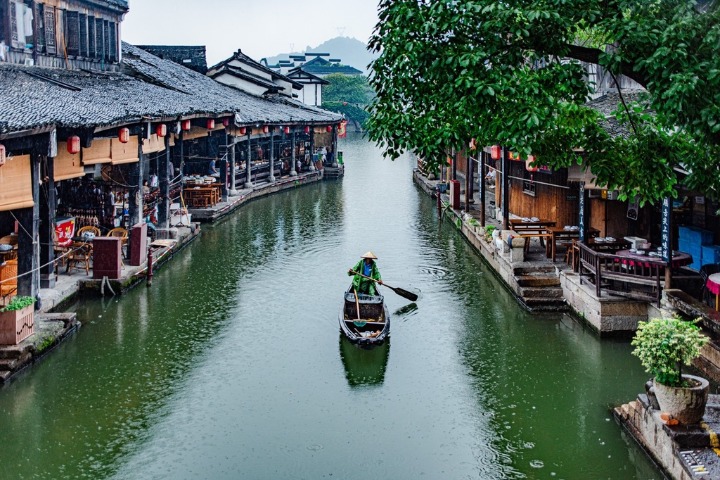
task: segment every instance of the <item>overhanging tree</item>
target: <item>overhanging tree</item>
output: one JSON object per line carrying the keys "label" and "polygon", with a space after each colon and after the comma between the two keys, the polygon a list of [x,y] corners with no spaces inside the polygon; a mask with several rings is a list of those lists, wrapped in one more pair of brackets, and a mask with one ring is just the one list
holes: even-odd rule
{"label": "overhanging tree", "polygon": [[[436,166],[450,147],[461,148],[473,137],[478,145],[503,144],[525,155],[533,154],[555,169],[587,160],[599,182],[645,201],[655,202],[664,197],[677,195],[674,167],[682,166],[690,173],[684,182],[717,198],[720,184],[720,16],[715,1],[642,0],[380,0],[379,20],[369,46],[381,55],[374,61],[370,82],[377,94],[370,107],[369,131],[371,139],[378,141],[392,159],[406,150],[415,150]],[[648,90],[638,105],[626,101],[617,114],[630,134],[613,138],[602,127],[603,117],[585,105],[591,88],[580,61],[603,66],[614,76],[627,75]]]}

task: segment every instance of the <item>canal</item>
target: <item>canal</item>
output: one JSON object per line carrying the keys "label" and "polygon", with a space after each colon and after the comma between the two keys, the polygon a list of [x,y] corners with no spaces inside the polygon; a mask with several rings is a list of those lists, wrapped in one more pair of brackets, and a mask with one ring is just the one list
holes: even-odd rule
{"label": "canal", "polygon": [[[83,325],[81,331],[0,393],[0,479],[60,478],[175,479],[362,479],[663,478],[611,418],[610,407],[634,399],[647,378],[627,341],[600,340],[589,330],[566,315],[531,315],[522,310],[449,222],[439,222],[433,203],[412,184],[410,159],[384,160],[376,147],[357,137],[342,141],[347,166],[346,177],[340,182],[324,182],[254,201],[215,226],[205,226],[202,236],[157,273],[152,287],[139,286],[121,298],[83,300],[74,307]],[[384,289],[393,318],[390,343],[371,352],[357,349],[340,338],[337,319],[348,270],[367,249],[376,252],[383,277],[391,285],[422,292],[415,306]]]}

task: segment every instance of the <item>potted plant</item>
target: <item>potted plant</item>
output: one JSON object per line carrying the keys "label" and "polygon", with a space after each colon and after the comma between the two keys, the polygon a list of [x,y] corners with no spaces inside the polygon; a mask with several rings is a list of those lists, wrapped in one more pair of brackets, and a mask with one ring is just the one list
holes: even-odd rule
{"label": "potted plant", "polygon": [[701,349],[709,339],[701,333],[699,327],[693,322],[674,317],[673,318],[653,319],[647,322],[640,322],[637,332],[631,344],[636,347],[632,353],[638,357],[646,370],[654,376],[654,392],[661,410],[683,424],[696,424],[703,418],[708,397],[709,383],[706,379],[682,373],[682,366],[691,364],[692,360],[698,357]]}
{"label": "potted plant", "polygon": [[9,345],[16,345],[29,336],[34,333],[34,310],[35,298],[27,296],[15,296],[9,303],[0,309],[0,344]]}

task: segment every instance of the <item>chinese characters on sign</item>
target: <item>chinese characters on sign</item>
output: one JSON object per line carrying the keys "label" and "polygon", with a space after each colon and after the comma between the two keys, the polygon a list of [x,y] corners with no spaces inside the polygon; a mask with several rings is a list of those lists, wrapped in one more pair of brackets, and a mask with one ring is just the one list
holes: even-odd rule
{"label": "chinese characters on sign", "polygon": [[585,189],[584,184],[580,183],[579,200],[579,219],[578,223],[579,229],[579,240],[584,243],[585,240],[585,234],[586,230],[585,225]]}
{"label": "chinese characters on sign", "polygon": [[662,205],[661,237],[661,253],[663,261],[670,263],[672,260],[671,231],[671,213],[672,204],[670,198],[664,198]]}
{"label": "chinese characters on sign", "polygon": [[56,238],[56,245],[64,247],[71,245],[74,234],[75,228],[75,217],[66,217],[64,218],[56,218],[56,224],[55,228]]}

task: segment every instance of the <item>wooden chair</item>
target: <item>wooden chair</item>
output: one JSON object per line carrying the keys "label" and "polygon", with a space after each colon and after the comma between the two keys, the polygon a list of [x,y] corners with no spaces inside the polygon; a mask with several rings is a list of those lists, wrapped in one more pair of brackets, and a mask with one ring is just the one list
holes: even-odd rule
{"label": "wooden chair", "polygon": [[6,304],[9,298],[16,295],[17,289],[17,285],[18,265],[17,260],[9,260],[0,265],[0,297],[2,298],[3,304]]}
{"label": "wooden chair", "polygon": [[69,272],[71,268],[84,268],[86,272],[86,275],[89,275],[90,265],[92,258],[92,244],[82,243],[74,243],[72,247],[72,252],[65,257],[67,260],[67,267],[66,272]]}
{"label": "wooden chair", "polygon": [[90,233],[94,234],[95,237],[99,237],[101,236],[101,232],[99,228],[94,226],[87,226],[80,228],[76,233],[77,238],[78,237],[82,237],[85,233]]}

